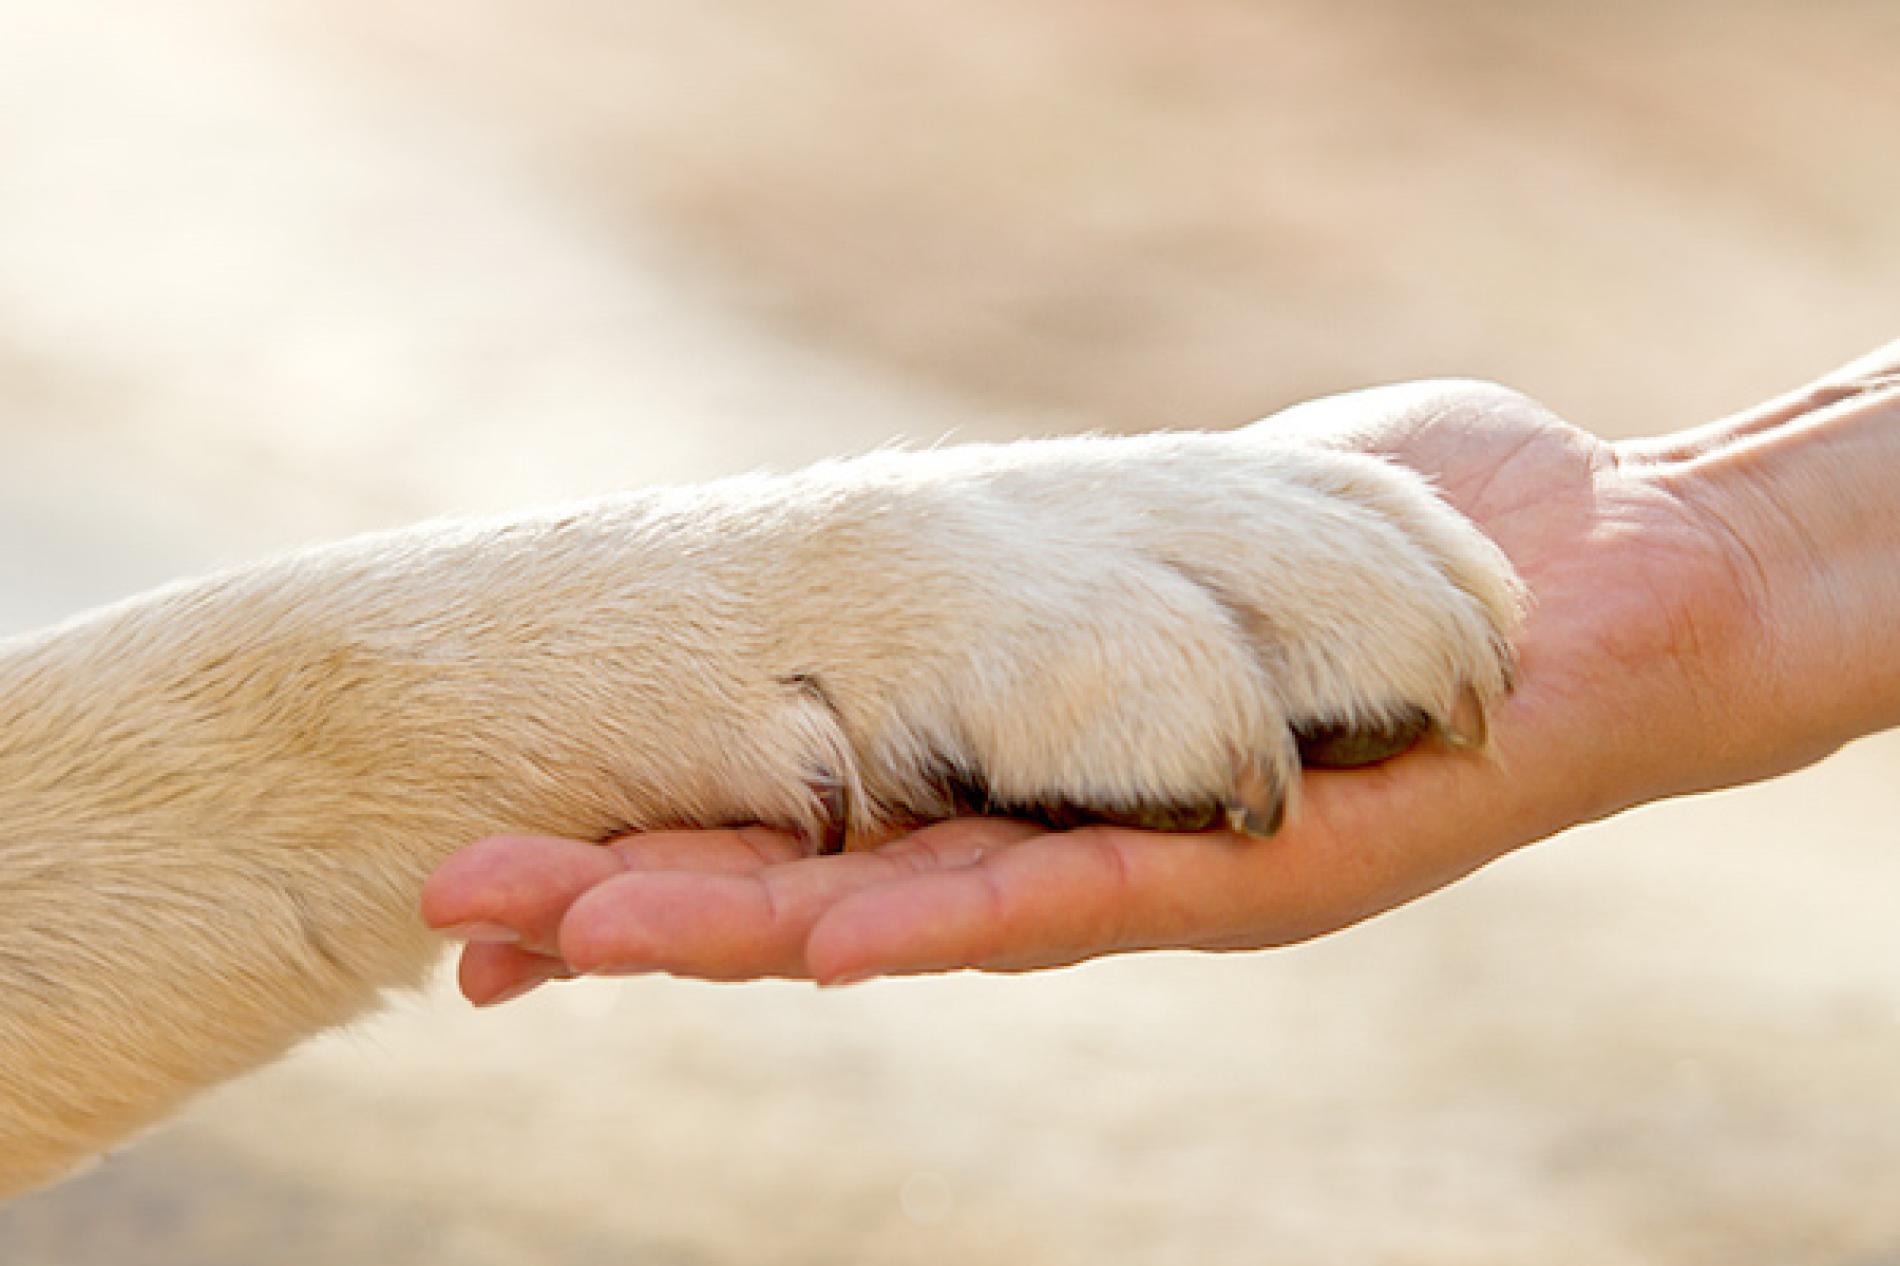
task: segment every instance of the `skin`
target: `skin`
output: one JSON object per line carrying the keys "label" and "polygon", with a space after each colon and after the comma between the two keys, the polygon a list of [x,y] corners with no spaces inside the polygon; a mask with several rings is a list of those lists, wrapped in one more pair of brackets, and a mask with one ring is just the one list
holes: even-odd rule
{"label": "skin", "polygon": [[1492,712],[1487,750],[1457,753],[1433,742],[1363,770],[1312,770],[1282,831],[1266,841],[1222,832],[1173,834],[1100,826],[1057,832],[1003,820],[965,819],[933,825],[869,851],[815,859],[795,839],[762,829],[653,833],[599,845],[518,835],[481,840],[445,862],[424,891],[425,920],[464,939],[460,984],[471,1001],[491,1005],[568,975],[661,972],[724,980],[786,975],[826,984],[951,969],[1030,970],[1147,948],[1252,949],[1288,944],[1339,930],[1446,885],[1529,842],[1654,799],[1770,777],[1809,764],[1851,739],[1900,722],[1900,471],[1900,342],[1814,384],[1720,423],[1655,440],[1606,444],[1515,393],[1480,383],[1418,383],[1318,401],[1259,424],[1389,456],[1426,474],[1509,555],[1534,595],[1514,693]]}

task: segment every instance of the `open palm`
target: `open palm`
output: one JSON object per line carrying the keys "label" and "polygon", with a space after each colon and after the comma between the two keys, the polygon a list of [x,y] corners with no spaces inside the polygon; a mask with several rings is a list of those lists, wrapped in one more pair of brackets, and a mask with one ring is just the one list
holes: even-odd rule
{"label": "open palm", "polygon": [[1057,833],[1009,821],[968,819],[934,825],[880,849],[837,857],[807,858],[795,840],[764,829],[652,833],[598,845],[508,836],[470,846],[439,870],[424,898],[431,923],[476,928],[462,963],[462,987],[474,1001],[494,1001],[554,975],[659,970],[713,978],[808,976],[825,982],[964,967],[1010,970],[1066,964],[1107,953],[1155,947],[1256,948],[1319,936],[1410,900],[1567,825],[1727,774],[1748,776],[1750,756],[1727,735],[1717,667],[1749,637],[1750,596],[1719,523],[1672,488],[1665,465],[1620,452],[1500,387],[1452,382],[1386,388],[1309,404],[1257,425],[1381,454],[1424,473],[1508,553],[1533,593],[1534,610],[1520,642],[1519,688],[1493,714],[1490,752],[1474,756],[1425,747],[1365,770],[1307,772],[1299,809],[1281,833],[1266,842],[1223,833],[1165,834],[1099,826]]}

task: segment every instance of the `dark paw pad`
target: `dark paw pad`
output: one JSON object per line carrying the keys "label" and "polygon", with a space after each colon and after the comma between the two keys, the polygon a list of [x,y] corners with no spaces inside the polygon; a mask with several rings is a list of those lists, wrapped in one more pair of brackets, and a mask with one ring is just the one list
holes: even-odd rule
{"label": "dark paw pad", "polygon": [[1367,726],[1325,722],[1296,726],[1295,733],[1302,764],[1318,768],[1352,768],[1371,764],[1397,756],[1415,746],[1431,727],[1430,719],[1423,712],[1414,711],[1384,724]]}

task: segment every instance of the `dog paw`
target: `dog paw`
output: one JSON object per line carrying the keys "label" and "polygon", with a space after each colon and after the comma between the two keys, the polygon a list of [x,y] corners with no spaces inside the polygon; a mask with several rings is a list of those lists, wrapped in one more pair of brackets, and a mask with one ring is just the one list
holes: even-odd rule
{"label": "dog paw", "polygon": [[902,826],[970,812],[1028,816],[1063,828],[1097,821],[1181,830],[1223,826],[1268,836],[1295,807],[1301,765],[1354,766],[1388,758],[1431,734],[1454,747],[1483,748],[1489,710],[1510,687],[1524,592],[1503,554],[1415,474],[1374,457],[1275,441],[1257,432],[1076,439],[876,457],[817,469],[788,482],[786,505],[816,507],[780,568],[796,579],[775,595],[774,679],[795,698],[808,739],[806,827],[826,843],[879,838]]}

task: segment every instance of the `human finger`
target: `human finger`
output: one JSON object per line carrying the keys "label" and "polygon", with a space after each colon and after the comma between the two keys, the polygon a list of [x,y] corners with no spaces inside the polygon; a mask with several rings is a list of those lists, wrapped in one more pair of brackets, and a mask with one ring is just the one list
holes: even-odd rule
{"label": "human finger", "polygon": [[516,945],[479,942],[472,942],[464,947],[458,969],[458,985],[464,996],[476,1006],[491,1006],[519,998],[549,980],[570,978],[574,973],[560,959],[525,950]]}
{"label": "human finger", "polygon": [[467,940],[515,943],[534,952],[554,953],[561,919],[577,898],[598,884],[625,871],[680,869],[736,874],[801,855],[796,837],[763,828],[653,832],[622,837],[603,846],[566,838],[516,835],[491,837],[468,846],[443,863],[424,885],[422,915],[429,925]]}
{"label": "human finger", "polygon": [[795,834],[758,825],[732,829],[651,831],[620,836],[607,845],[618,854],[624,869],[635,871],[679,870],[706,873],[740,874],[804,858],[810,853],[806,844]]}
{"label": "human finger", "polygon": [[578,895],[624,869],[619,853],[596,845],[564,838],[508,835],[486,838],[453,854],[425,881],[421,901],[422,916],[429,926],[467,940],[516,943],[529,950],[546,951],[553,949],[561,916]]}
{"label": "human finger", "polygon": [[604,974],[654,970],[721,980],[806,975],[804,945],[811,928],[824,911],[844,896],[925,871],[970,864],[988,852],[1038,834],[1039,828],[1002,820],[965,819],[935,825],[881,849],[829,857],[803,858],[746,871],[631,870],[602,881],[574,900],[559,928],[559,953],[577,971]]}

